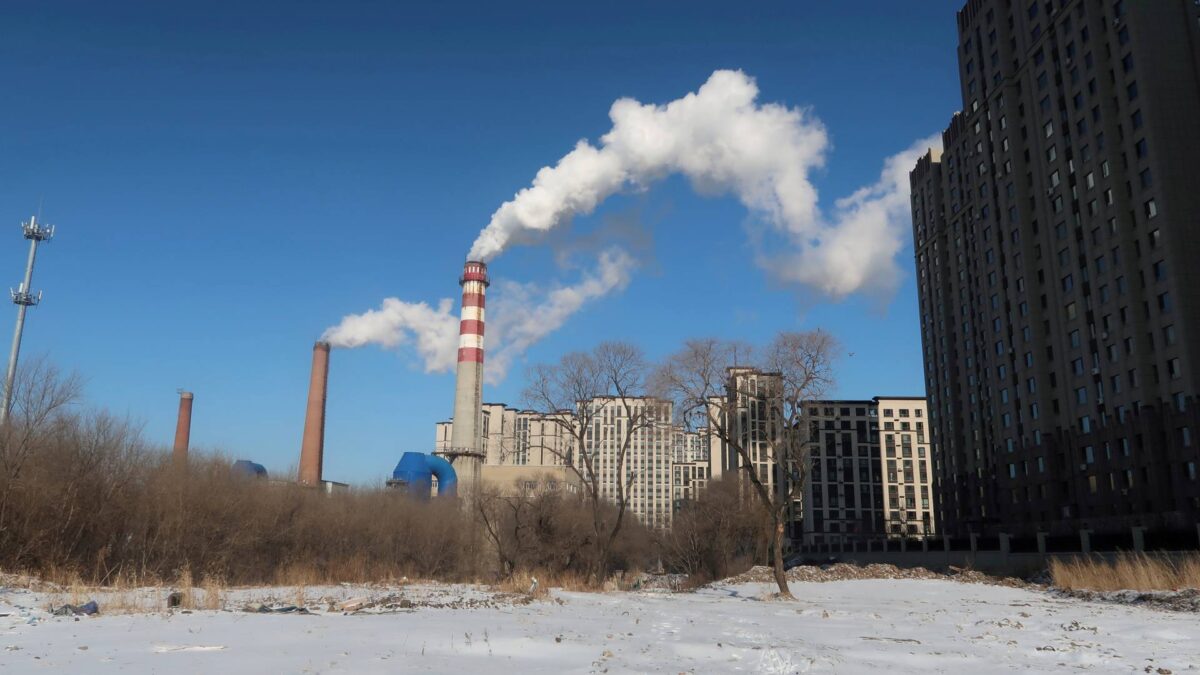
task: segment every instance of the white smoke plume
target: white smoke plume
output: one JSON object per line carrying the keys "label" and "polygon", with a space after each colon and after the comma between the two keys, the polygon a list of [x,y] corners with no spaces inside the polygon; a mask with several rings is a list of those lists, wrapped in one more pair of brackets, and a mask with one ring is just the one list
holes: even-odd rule
{"label": "white smoke plume", "polygon": [[503,379],[513,361],[523,355],[528,348],[564,324],[566,320],[588,302],[602,297],[616,290],[623,290],[629,283],[635,260],[623,249],[612,247],[600,252],[596,268],[584,274],[577,284],[546,289],[534,284],[503,283],[497,288],[496,301],[489,304],[485,338],[485,382],[494,383]]}
{"label": "white smoke plume", "polygon": [[[491,260],[515,239],[546,232],[578,215],[591,213],[603,200],[624,189],[641,188],[671,174],[683,174],[700,194],[732,194],[788,243],[790,254],[777,258],[760,258],[760,264],[782,279],[806,284],[836,299],[858,290],[890,290],[899,272],[894,260],[898,248],[891,244],[900,210],[892,205],[907,200],[908,188],[891,180],[903,161],[893,157],[880,183],[840,201],[834,219],[825,219],[818,208],[817,191],[808,178],[811,171],[823,166],[830,141],[822,123],[807,110],[757,101],[759,91],[754,79],[740,71],[718,70],[697,91],[664,105],[646,104],[627,98],[618,99],[610,108],[611,130],[601,137],[598,148],[583,139],[554,166],[540,169],[531,185],[500,206],[473,245],[468,259]],[[790,269],[796,263],[806,269]]]}
{"label": "white smoke plume", "polygon": [[423,302],[412,303],[393,298],[385,298],[380,307],[357,315],[348,315],[337,325],[326,330],[321,339],[336,348],[355,348],[371,344],[392,348],[415,342],[417,352],[423,361],[426,373],[452,371],[456,364],[459,321],[453,300],[443,298],[435,308]]}
{"label": "white smoke plume", "polygon": [[[615,246],[600,252],[595,269],[583,272],[581,280],[572,285],[545,287],[535,284],[497,281],[488,297],[485,339],[485,379],[489,384],[504,380],[510,366],[543,337],[562,326],[568,318],[590,301],[601,297],[628,284],[636,260],[625,251]],[[326,330],[321,339],[336,348],[354,348],[373,344],[392,349],[413,343],[427,373],[453,372],[457,359],[459,320],[453,299],[442,299],[435,308],[424,302],[412,303],[387,297],[378,309],[344,317],[339,324]]]}
{"label": "white smoke plume", "polygon": [[759,256],[758,263],[779,280],[800,283],[820,291],[833,298],[840,298],[859,291],[885,296],[895,289],[902,273],[895,259],[906,241],[911,224],[909,173],[919,158],[932,148],[941,148],[941,139],[939,135],[915,141],[909,148],[887,159],[878,181],[836,202],[832,222],[820,226],[812,233],[788,232],[786,236],[792,245],[781,253]]}

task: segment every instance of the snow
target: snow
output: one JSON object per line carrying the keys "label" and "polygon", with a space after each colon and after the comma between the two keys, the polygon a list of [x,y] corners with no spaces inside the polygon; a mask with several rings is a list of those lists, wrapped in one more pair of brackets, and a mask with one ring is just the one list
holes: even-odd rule
{"label": "snow", "polygon": [[[1200,623],[1193,614],[1065,598],[1041,591],[940,580],[903,579],[792,584],[798,602],[774,600],[768,583],[719,584],[691,593],[572,593],[553,590],[550,598],[532,602],[472,586],[432,585],[269,588],[232,591],[225,599],[230,611],[138,611],[121,615],[104,609],[116,596],[97,595],[103,614],[96,617],[52,617],[46,609],[70,600],[51,594],[0,588],[0,672],[219,672],[223,674],[274,672],[368,673],[422,672],[583,673],[593,672],[786,673],[814,671],[995,673],[1013,671],[1181,672],[1200,669]],[[299,599],[313,609],[311,614],[249,613],[243,606],[289,604]],[[336,603],[361,598],[391,600],[355,614],[336,611]],[[167,588],[137,591],[144,607],[163,607]]]}

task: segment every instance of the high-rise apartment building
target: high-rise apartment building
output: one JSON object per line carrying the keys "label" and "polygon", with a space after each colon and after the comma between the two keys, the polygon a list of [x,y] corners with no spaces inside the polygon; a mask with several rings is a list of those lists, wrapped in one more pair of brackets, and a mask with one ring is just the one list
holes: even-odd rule
{"label": "high-rise apartment building", "polygon": [[963,106],[943,135],[943,152],[924,156],[911,174],[914,239],[927,391],[934,442],[940,526],[951,532],[1113,531],[1137,525],[1155,528],[1191,527],[1200,515],[1197,393],[1200,389],[1200,130],[1200,4],[1193,0],[970,0],[958,14],[959,64]]}
{"label": "high-rise apartment building", "polygon": [[804,493],[804,541],[810,545],[852,540],[857,537],[922,537],[937,534],[933,503],[933,477],[926,400],[918,397],[877,397],[870,400],[845,400],[815,401],[808,404],[805,416],[810,428],[810,468]]}
{"label": "high-rise apartment building", "polygon": [[[765,372],[757,368],[740,366],[726,369],[726,395],[711,399],[709,412],[736,444],[727,442],[711,429],[708,434],[710,453],[710,476],[717,479],[729,473],[730,478],[749,480],[745,476],[746,458],[736,448],[740,446],[748,457],[750,466],[775,501],[784,498],[791,479],[788,471],[781,470],[774,452],[785,443],[783,411],[783,384],[779,373]],[[788,506],[789,537],[799,538],[803,514],[802,495],[797,491]],[[747,491],[747,499],[760,499]]]}
{"label": "high-rise apartment building", "polygon": [[706,428],[693,432],[677,426],[673,432],[674,449],[672,459],[672,486],[673,510],[679,510],[686,501],[697,499],[707,485],[710,478],[709,435]]}

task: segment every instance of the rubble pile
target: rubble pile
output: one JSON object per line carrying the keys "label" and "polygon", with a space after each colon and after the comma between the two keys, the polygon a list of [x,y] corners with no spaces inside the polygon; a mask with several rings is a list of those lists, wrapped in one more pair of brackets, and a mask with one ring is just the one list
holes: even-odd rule
{"label": "rubble pile", "polygon": [[[878,564],[858,565],[846,563],[837,563],[825,565],[800,565],[787,570],[786,575],[789,582],[824,582],[872,579],[939,579],[1023,588],[1031,585],[1019,579],[993,577],[974,570],[951,568],[950,573],[938,573],[922,567],[902,568],[889,564]],[[723,580],[724,584],[761,583],[774,583],[774,570],[767,566],[755,566],[743,573]]]}

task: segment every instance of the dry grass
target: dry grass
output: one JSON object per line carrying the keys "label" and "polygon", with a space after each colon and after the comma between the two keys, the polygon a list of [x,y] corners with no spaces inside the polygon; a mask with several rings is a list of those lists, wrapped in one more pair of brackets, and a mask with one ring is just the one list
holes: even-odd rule
{"label": "dry grass", "polygon": [[[547,598],[550,589],[555,588],[575,592],[597,592],[617,589],[621,583],[615,576],[603,583],[598,583],[592,580],[584,573],[571,570],[561,571],[539,570],[541,571],[519,571],[493,585],[494,589],[501,592],[527,595],[534,598]],[[536,588],[534,583],[537,579]]]}
{"label": "dry grass", "polygon": [[1183,557],[1171,558],[1141,554],[1122,554],[1112,561],[1096,557],[1080,557],[1068,559],[1051,559],[1050,570],[1055,586],[1069,590],[1114,591],[1124,590],[1147,591],[1169,591],[1200,588],[1200,554],[1189,554]]}

